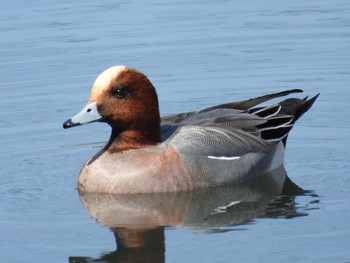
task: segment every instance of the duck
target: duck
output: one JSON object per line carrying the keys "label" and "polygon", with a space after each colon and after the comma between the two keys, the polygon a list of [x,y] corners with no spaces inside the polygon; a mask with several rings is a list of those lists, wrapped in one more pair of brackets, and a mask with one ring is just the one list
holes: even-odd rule
{"label": "duck", "polygon": [[244,100],[226,103],[194,111],[174,114],[161,117],[156,89],[144,73],[123,65],[111,67],[102,72],[94,82],[88,102],[82,110],[63,124],[64,129],[96,122],[107,123],[111,128],[111,135],[105,146],[85,162],[78,177],[78,191],[83,192],[118,194],[131,194],[173,192],[221,186],[246,182],[283,165],[287,138],[296,121],[311,108],[319,94],[311,98],[289,98],[273,104],[261,106],[263,102],[303,91],[299,89],[292,89]]}

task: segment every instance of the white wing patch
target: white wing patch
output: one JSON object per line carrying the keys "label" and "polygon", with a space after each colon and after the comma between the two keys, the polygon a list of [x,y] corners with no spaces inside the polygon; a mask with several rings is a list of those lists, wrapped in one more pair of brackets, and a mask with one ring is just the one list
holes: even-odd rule
{"label": "white wing patch", "polygon": [[242,158],[239,156],[228,157],[226,156],[208,156],[209,159],[224,160],[236,160]]}

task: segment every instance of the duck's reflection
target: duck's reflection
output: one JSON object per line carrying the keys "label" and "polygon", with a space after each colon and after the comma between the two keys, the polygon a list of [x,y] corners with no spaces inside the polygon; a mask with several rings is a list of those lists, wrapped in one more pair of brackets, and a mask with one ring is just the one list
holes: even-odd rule
{"label": "duck's reflection", "polygon": [[170,226],[183,227],[192,231],[219,232],[233,230],[252,221],[257,218],[270,217],[292,217],[306,215],[306,213],[297,209],[294,202],[295,195],[302,195],[309,192],[305,191],[289,180],[283,166],[272,172],[259,177],[248,183],[229,186],[173,193],[125,195],[117,195],[80,193],[81,200],[90,215],[100,223],[111,228],[116,238],[117,250],[103,256],[99,259],[95,259],[80,257],[71,257],[69,262],[165,262],[164,226]]}

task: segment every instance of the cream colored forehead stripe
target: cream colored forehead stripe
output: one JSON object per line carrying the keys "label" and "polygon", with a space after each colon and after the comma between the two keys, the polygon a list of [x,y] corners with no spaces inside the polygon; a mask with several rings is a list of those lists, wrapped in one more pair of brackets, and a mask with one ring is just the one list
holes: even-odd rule
{"label": "cream colored forehead stripe", "polygon": [[91,102],[96,101],[97,98],[108,88],[110,83],[114,79],[122,72],[128,69],[127,67],[122,65],[123,66],[116,66],[109,68],[100,74],[95,81],[92,89],[89,101]]}

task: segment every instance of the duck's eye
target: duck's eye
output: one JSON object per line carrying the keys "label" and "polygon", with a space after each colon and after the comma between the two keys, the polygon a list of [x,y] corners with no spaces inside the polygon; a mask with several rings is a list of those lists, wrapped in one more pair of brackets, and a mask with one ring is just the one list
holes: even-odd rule
{"label": "duck's eye", "polygon": [[129,93],[129,88],[126,86],[118,86],[113,90],[113,94],[116,98],[121,99],[122,99],[128,96],[130,92]]}

